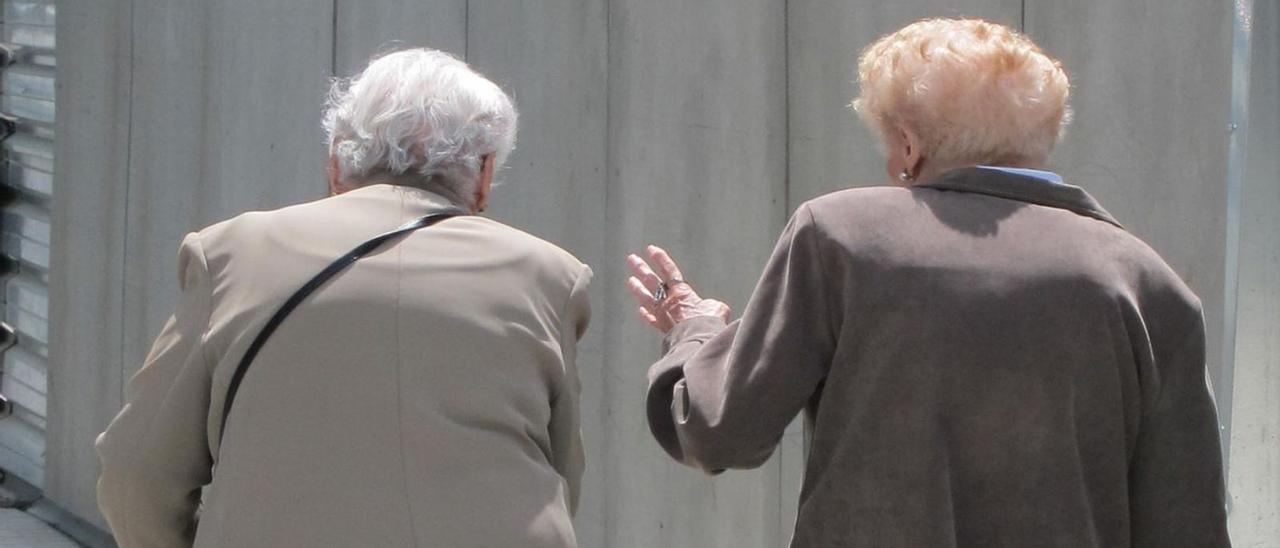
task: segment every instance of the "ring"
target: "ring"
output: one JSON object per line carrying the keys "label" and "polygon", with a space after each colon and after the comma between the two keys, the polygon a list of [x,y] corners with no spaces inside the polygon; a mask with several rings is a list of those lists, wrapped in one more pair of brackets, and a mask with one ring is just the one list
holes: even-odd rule
{"label": "ring", "polygon": [[670,287],[676,285],[683,284],[688,285],[688,283],[681,279],[674,278],[668,281],[661,282],[657,291],[655,292],[654,299],[656,303],[661,303],[669,297],[670,293]]}

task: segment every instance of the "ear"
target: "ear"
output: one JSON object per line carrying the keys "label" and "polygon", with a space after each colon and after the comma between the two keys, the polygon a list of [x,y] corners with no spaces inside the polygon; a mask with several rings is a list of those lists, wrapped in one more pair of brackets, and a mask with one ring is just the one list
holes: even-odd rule
{"label": "ear", "polygon": [[347,191],[348,189],[340,183],[341,177],[340,165],[336,155],[330,155],[326,166],[330,195],[335,196]]}
{"label": "ear", "polygon": [[475,192],[472,210],[473,214],[484,212],[487,208],[488,201],[496,168],[496,158],[494,154],[490,154],[482,157],[481,170],[479,176],[479,180]]}
{"label": "ear", "polygon": [[902,154],[906,170],[913,176],[917,175],[921,172],[925,158],[922,152],[921,140],[918,134],[910,128],[903,126],[899,126],[900,137],[899,146],[903,147]]}

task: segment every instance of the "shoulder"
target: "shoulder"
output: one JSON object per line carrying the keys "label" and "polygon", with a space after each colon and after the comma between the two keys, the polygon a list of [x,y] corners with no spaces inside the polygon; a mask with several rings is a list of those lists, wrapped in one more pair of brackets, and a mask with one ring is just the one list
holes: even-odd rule
{"label": "shoulder", "polygon": [[378,231],[376,222],[371,223],[357,211],[352,211],[333,196],[268,210],[247,211],[207,226],[187,236],[184,246],[195,244],[201,250],[209,273],[220,286],[227,279],[277,279],[294,281],[313,267],[313,258],[329,256],[336,258]]}
{"label": "shoulder", "polygon": [[523,250],[542,261],[574,268],[584,266],[581,260],[570,252],[551,242],[523,230],[487,217],[477,216],[469,216],[458,219],[463,222],[475,223],[492,234],[496,238],[516,248]]}
{"label": "shoulder", "polygon": [[480,216],[464,216],[450,221],[460,228],[473,231],[481,235],[485,245],[496,247],[511,255],[512,259],[532,274],[536,274],[558,285],[565,284],[570,287],[576,284],[582,285],[589,281],[592,273],[590,268],[571,252],[538,236],[491,218]]}
{"label": "shoulder", "polygon": [[490,218],[478,216],[467,216],[449,220],[458,229],[478,236],[472,245],[481,245],[501,258],[501,264],[522,281],[512,283],[531,293],[545,296],[546,304],[559,313],[562,321],[582,323],[581,330],[589,317],[588,290],[593,277],[593,270],[570,252],[557,245],[523,230]]}
{"label": "shoulder", "polygon": [[305,222],[309,219],[322,218],[330,215],[337,204],[329,197],[302,203],[285,206],[276,209],[247,211],[207,226],[195,233],[205,245],[217,244],[222,241],[248,235],[258,234],[274,225],[293,222]]}
{"label": "shoulder", "polygon": [[809,232],[824,238],[844,242],[883,233],[886,230],[893,230],[895,224],[904,222],[911,217],[911,212],[919,206],[911,190],[902,187],[874,186],[841,190],[817,197],[802,203],[794,213],[791,221],[797,232]]}
{"label": "shoulder", "polygon": [[1196,323],[1202,321],[1203,307],[1200,299],[1190,286],[1164,258],[1149,244],[1137,236],[1117,228],[1115,232],[1115,244],[1111,249],[1110,263],[1114,265],[1123,281],[1131,290],[1145,314],[1164,318],[1173,323]]}
{"label": "shoulder", "polygon": [[886,186],[873,186],[841,190],[817,197],[802,204],[799,209],[809,215],[819,224],[855,221],[859,219],[892,217],[897,209],[914,207],[915,202],[913,191],[907,188]]}
{"label": "shoulder", "polygon": [[894,186],[868,186],[862,187],[843,189],[819,196],[805,202],[810,208],[823,209],[835,207],[853,207],[870,202],[888,202],[910,200],[914,189]]}

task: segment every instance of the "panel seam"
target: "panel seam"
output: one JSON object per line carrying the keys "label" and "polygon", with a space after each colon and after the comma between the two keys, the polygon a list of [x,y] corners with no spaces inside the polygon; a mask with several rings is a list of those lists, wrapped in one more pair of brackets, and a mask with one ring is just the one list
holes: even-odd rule
{"label": "panel seam", "polygon": [[119,354],[120,380],[119,393],[124,401],[128,377],[125,373],[126,327],[130,324],[127,320],[128,276],[128,258],[130,247],[129,220],[130,216],[130,196],[132,176],[132,138],[134,122],[133,112],[134,106],[134,82],[136,67],[135,49],[136,45],[135,20],[135,0],[129,0],[128,10],[129,60],[129,69],[127,83],[127,97],[125,117],[127,121],[124,148],[124,176],[122,230],[122,253],[120,257],[120,269],[122,276],[120,291]]}
{"label": "panel seam", "polygon": [[[784,218],[789,217],[792,211],[792,161],[791,157],[792,127],[790,84],[791,75],[790,70],[791,53],[790,40],[790,0],[785,0],[783,4],[783,90],[784,140],[783,155],[784,165],[783,190]],[[779,448],[778,471],[776,481],[777,497],[776,502],[776,510],[778,533],[778,545],[782,545],[789,537],[786,526],[787,520],[784,515],[785,511],[786,463],[783,457],[783,444]]]}
{"label": "panel seam", "polygon": [[789,216],[792,210],[791,151],[791,112],[790,79],[790,0],[786,0],[783,4],[783,64],[784,104],[783,108],[784,122],[784,179],[783,183],[784,191],[784,201],[785,215]]}
{"label": "panel seam", "polygon": [[332,0],[331,9],[331,76],[334,77],[338,76],[337,55],[338,57],[338,22],[339,0]]}
{"label": "panel seam", "polygon": [[[604,68],[605,87],[604,108],[605,127],[604,144],[604,205],[603,210],[605,222],[612,217],[613,186],[616,182],[614,175],[612,107],[613,74],[612,67],[614,56],[613,43],[612,0],[603,0],[604,40],[605,61]],[[607,546],[617,522],[612,516],[613,490],[604,489],[601,535]],[[602,373],[610,370],[611,360],[608,350],[611,336],[616,336],[616,328],[605,322],[601,342],[604,350],[600,354]],[[602,466],[601,477],[608,482],[615,468],[609,454],[609,444],[601,443]],[[600,386],[601,402],[613,401],[608,376],[603,374]],[[603,432],[611,432],[612,414],[602,413],[604,419],[601,425]],[[603,247],[606,251],[612,238],[610,229],[602,231]],[[606,299],[604,318],[616,309],[611,299]],[[613,289],[612,276],[607,276],[603,283],[608,295]]]}

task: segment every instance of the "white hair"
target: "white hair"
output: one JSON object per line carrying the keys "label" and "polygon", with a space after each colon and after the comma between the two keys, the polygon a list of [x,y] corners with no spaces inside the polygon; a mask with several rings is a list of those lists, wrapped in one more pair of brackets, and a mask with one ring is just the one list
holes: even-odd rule
{"label": "white hair", "polygon": [[421,187],[441,185],[464,199],[471,199],[479,179],[483,157],[493,154],[499,168],[514,147],[518,115],[510,98],[496,85],[448,53],[422,48],[396,51],[373,59],[362,72],[350,79],[334,79],[323,119],[330,154],[337,159],[340,182],[356,186],[386,179]]}

